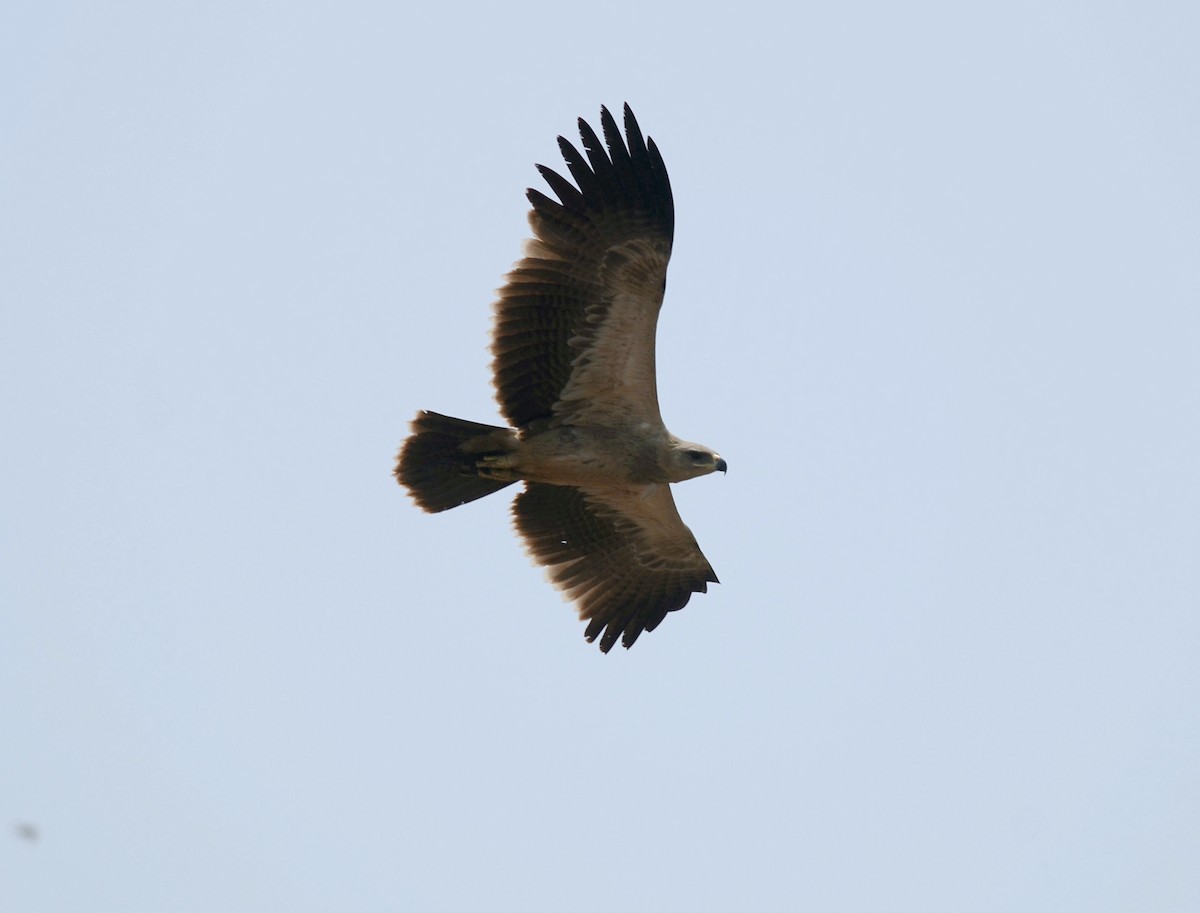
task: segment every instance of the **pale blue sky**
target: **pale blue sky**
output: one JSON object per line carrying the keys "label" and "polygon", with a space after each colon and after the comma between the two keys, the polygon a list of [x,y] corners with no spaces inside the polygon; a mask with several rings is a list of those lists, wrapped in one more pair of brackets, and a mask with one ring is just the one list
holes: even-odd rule
{"label": "pale blue sky", "polygon": [[[0,14],[0,423],[0,909],[10,912],[771,910],[1061,913],[1200,910],[1200,143],[1200,13],[1194,3],[823,4],[792,9],[639,4],[408,8],[398,4],[10,2]],[[417,408],[494,420],[486,349],[492,291],[520,250],[534,161],[556,164],[555,135],[626,100],[661,147],[675,187],[678,234],[660,335],[660,397],[671,430],[720,450],[731,471],[675,488],[681,510],[723,581],[629,650],[602,656],[514,538],[504,495],[435,517],[419,513],[390,478],[392,456]],[[36,844],[16,835],[18,821],[38,825]]]}

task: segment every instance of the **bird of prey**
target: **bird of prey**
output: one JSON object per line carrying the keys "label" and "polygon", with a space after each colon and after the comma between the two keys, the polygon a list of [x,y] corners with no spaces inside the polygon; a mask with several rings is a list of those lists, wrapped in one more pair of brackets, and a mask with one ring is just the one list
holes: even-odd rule
{"label": "bird of prey", "polygon": [[619,638],[626,648],[718,578],[677,510],[669,485],[727,468],[726,461],[710,448],[678,438],[663,426],[656,389],[655,336],[673,238],[674,206],[667,171],[654,141],[645,139],[628,104],[624,108],[624,138],[609,110],[601,108],[602,141],[582,117],[578,123],[584,154],[561,135],[557,142],[574,184],[549,167],[536,166],[558,201],[534,189],[527,190],[533,234],[497,295],[491,347],[494,384],[507,427],[480,424],[427,411],[418,412],[396,462],[395,476],[422,509],[436,513],[472,501],[522,480],[525,487],[513,503],[514,523],[530,554],[588,622],[584,637],[607,653]]}

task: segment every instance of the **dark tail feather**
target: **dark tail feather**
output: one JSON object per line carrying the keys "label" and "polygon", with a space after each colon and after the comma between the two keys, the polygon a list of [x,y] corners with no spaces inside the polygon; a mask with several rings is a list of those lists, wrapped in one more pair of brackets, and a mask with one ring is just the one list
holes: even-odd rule
{"label": "dark tail feather", "polygon": [[506,428],[476,423],[423,410],[411,423],[412,433],[400,450],[394,472],[397,479],[425,511],[438,512],[481,498],[512,484],[515,479],[501,480],[480,475],[479,461],[483,457],[511,452],[513,432]]}

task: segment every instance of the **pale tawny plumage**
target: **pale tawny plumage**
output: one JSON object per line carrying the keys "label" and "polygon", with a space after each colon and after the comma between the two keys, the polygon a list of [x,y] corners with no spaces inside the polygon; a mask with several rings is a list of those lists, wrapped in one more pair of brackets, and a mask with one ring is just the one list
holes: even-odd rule
{"label": "pale tawny plumage", "polygon": [[659,411],[655,371],[655,334],[673,239],[674,205],[666,168],[653,140],[645,140],[628,105],[624,106],[625,138],[608,110],[601,108],[602,141],[584,120],[578,120],[584,153],[560,136],[558,142],[574,184],[546,166],[537,166],[558,200],[530,188],[532,237],[506,280],[495,306],[491,364],[500,407],[511,427],[484,425],[428,412],[419,413],[398,458],[395,475],[421,507],[430,512],[444,511],[523,480],[525,488],[512,505],[516,526],[530,553],[588,622],[585,635],[606,653],[620,638],[626,648],[718,578],[676,509],[669,484],[727,468],[724,460],[711,449],[679,439],[666,430]]}

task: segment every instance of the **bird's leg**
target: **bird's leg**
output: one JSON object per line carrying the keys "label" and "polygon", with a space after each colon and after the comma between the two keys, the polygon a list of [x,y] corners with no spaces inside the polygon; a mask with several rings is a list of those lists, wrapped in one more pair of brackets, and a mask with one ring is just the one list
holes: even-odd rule
{"label": "bird's leg", "polygon": [[518,481],[521,477],[513,470],[514,459],[511,454],[488,454],[479,458],[475,465],[477,474],[482,477],[497,481],[508,482]]}

